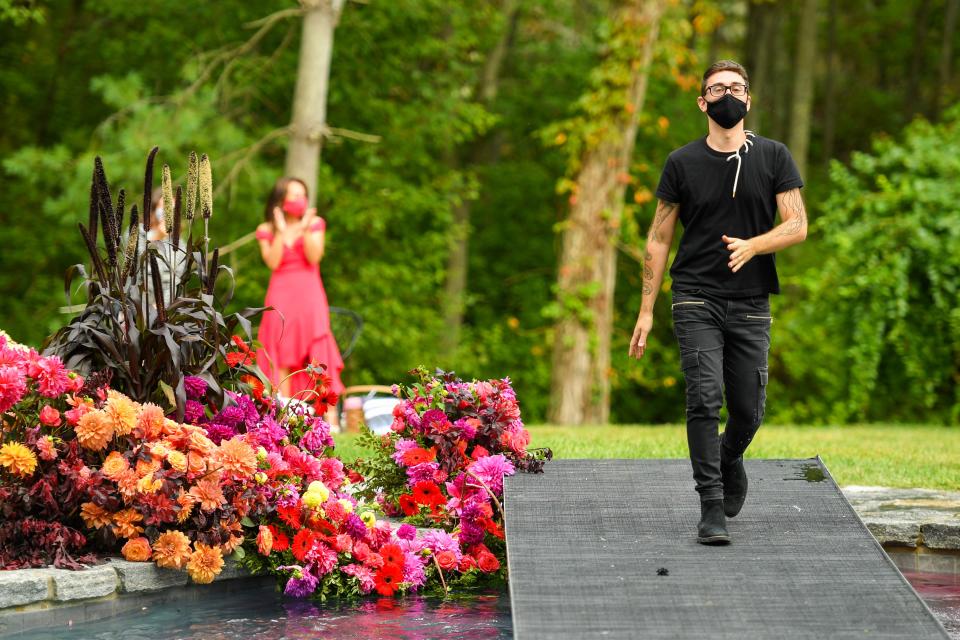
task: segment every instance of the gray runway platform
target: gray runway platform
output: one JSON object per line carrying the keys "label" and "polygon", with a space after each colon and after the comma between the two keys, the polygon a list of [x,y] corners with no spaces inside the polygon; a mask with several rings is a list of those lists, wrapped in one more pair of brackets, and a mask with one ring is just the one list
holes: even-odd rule
{"label": "gray runway platform", "polygon": [[696,544],[695,531],[700,509],[688,460],[553,460],[542,474],[521,474],[508,478],[505,489],[506,535],[514,632],[517,640],[581,638],[840,639],[855,638],[940,639],[950,637],[866,529],[820,460],[746,460],[751,489],[742,513],[727,523],[734,543],[719,547]]}

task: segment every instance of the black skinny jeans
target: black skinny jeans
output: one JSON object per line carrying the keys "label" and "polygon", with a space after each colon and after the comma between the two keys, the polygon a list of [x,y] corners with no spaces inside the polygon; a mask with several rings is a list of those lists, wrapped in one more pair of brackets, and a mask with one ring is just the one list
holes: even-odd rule
{"label": "black skinny jeans", "polygon": [[[694,479],[701,501],[724,498],[721,476],[721,446],[724,461],[734,461],[742,455],[758,430],[763,418],[768,378],[768,358],[771,318],[768,295],[743,298],[721,298],[695,289],[673,292],[672,314],[675,334],[680,348],[681,364],[686,384],[687,437]],[[723,437],[718,436],[719,419],[725,391],[728,419]]]}

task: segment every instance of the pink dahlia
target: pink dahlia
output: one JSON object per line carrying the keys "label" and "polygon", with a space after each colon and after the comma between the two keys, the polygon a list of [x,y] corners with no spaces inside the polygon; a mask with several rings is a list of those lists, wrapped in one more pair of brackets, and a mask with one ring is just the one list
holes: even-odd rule
{"label": "pink dahlia", "polygon": [[501,454],[483,457],[468,465],[468,471],[484,482],[496,495],[502,493],[503,487],[503,480],[505,476],[513,475],[515,471],[514,465]]}
{"label": "pink dahlia", "polygon": [[0,413],[5,412],[19,402],[23,396],[26,390],[26,382],[25,377],[21,371],[16,366],[0,366]]}
{"label": "pink dahlia", "polygon": [[71,384],[68,372],[59,357],[55,356],[39,358],[30,365],[28,374],[37,381],[40,394],[46,397],[54,398],[63,394]]}

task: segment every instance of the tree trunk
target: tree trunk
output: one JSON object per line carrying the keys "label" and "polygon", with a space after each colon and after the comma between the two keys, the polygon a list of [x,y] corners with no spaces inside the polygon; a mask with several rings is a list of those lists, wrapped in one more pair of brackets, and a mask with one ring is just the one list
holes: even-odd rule
{"label": "tree trunk", "polygon": [[835,137],[836,109],[836,87],[835,76],[837,72],[836,59],[836,23],[838,18],[837,5],[839,0],[829,0],[828,17],[828,30],[826,58],[826,75],[825,82],[823,150],[822,160],[825,165],[832,159]]}
{"label": "tree trunk", "polygon": [[[452,363],[459,344],[465,306],[468,270],[468,248],[470,229],[471,201],[464,197],[454,210],[453,231],[448,259],[443,307],[445,330],[441,340],[441,356],[449,367]],[[505,16],[505,26],[499,39],[486,60],[481,76],[478,91],[481,103],[490,106],[497,96],[501,70],[515,33],[518,14],[518,0],[504,0],[502,9]],[[474,166],[497,154],[489,146],[498,144],[500,137],[494,136],[475,144],[469,155],[468,163]]]}
{"label": "tree trunk", "polygon": [[[550,420],[558,424],[606,423],[609,419],[610,370],[610,341],[616,273],[616,243],[619,237],[624,197],[637,130],[638,114],[642,111],[652,57],[666,0],[631,0],[618,10],[611,36],[611,45],[628,51],[629,85],[620,89],[624,102],[609,119],[606,135],[599,141],[586,146],[582,154],[569,216],[563,232],[558,278],[558,297],[562,314],[555,327],[551,393]],[[601,77],[616,77],[625,54],[612,51],[613,74],[596,74]]]}
{"label": "tree trunk", "polygon": [[960,0],[947,0],[944,28],[939,66],[939,81],[935,86],[933,105],[934,117],[938,116],[944,105],[944,90],[950,85],[952,73],[953,50],[954,36],[960,11]]}
{"label": "tree trunk", "polygon": [[770,116],[776,105],[775,93],[771,80],[773,73],[773,58],[775,54],[776,16],[777,8],[775,2],[750,2],[749,9],[745,66],[750,78],[751,92],[756,94],[756,101],[752,103],[746,124],[747,128],[761,135],[769,135],[764,130],[765,124],[769,127],[772,120]]}
{"label": "tree trunk", "polygon": [[327,100],[334,31],[344,4],[345,0],[299,0],[305,11],[290,132],[290,140],[285,163],[285,174],[302,179],[307,184],[310,204],[316,203],[317,182],[320,157],[326,123]]}
{"label": "tree trunk", "polygon": [[814,84],[816,53],[816,32],[818,12],[818,0],[804,0],[800,19],[794,68],[794,77],[788,145],[801,175],[805,178],[810,137],[810,129],[814,92]]}

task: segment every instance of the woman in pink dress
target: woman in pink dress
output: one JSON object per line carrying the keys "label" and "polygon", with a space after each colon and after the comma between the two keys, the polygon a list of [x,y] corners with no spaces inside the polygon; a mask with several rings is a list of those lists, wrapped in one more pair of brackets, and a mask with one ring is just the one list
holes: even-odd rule
{"label": "woman in pink dress", "polygon": [[[257,355],[258,364],[283,396],[292,397],[304,390],[314,388],[307,373],[296,374],[287,379],[288,375],[312,363],[324,364],[331,379],[333,391],[340,395],[344,388],[340,376],[343,360],[331,331],[328,301],[320,275],[319,264],[324,254],[325,220],[317,216],[315,208],[308,208],[307,187],[302,180],[287,177],[278,180],[267,202],[264,221],[256,230],[263,260],[272,272],[264,305],[273,308],[265,312],[258,333],[258,339],[262,346]],[[313,399],[310,394],[300,394],[299,398],[309,401]]]}

